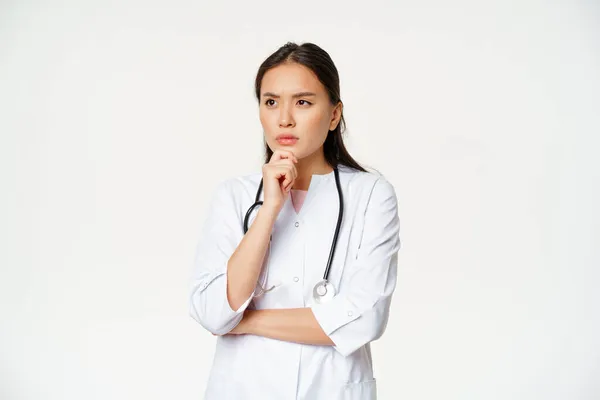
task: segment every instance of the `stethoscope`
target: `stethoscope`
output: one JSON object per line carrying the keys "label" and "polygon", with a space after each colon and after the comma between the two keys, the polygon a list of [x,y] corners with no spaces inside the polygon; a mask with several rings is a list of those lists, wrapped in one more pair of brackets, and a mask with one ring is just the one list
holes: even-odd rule
{"label": "stethoscope", "polygon": [[[336,294],[336,290],[333,284],[328,279],[329,274],[337,242],[339,232],[343,215],[343,202],[342,191],[337,167],[334,167],[334,172],[337,190],[339,198],[339,211],[338,218],[327,264],[322,280],[316,283],[313,289],[313,298],[316,303],[323,303],[332,299]],[[263,201],[259,201],[263,183],[262,177],[256,194],[255,202],[248,210],[244,219],[244,235],[248,230],[248,222],[251,212],[257,207],[263,204]],[[265,291],[273,290],[273,287]]]}

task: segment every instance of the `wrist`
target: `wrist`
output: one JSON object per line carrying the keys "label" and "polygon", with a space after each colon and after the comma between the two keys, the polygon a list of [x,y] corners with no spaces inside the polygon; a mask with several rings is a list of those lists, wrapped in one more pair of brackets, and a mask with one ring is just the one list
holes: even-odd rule
{"label": "wrist", "polygon": [[257,318],[258,310],[246,310],[246,313],[243,320],[244,323],[243,328],[243,333],[246,334],[253,334],[257,331],[255,329],[257,322]]}
{"label": "wrist", "polygon": [[275,220],[276,220],[279,213],[279,209],[275,207],[269,206],[263,204],[259,209],[259,210],[257,214],[257,219],[259,218],[263,219],[264,218],[268,220],[270,222],[274,224]]}

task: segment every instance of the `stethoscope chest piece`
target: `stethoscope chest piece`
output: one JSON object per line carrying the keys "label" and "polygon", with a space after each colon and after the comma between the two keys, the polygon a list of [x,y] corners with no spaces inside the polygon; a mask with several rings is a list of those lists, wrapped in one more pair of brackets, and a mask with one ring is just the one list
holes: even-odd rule
{"label": "stethoscope chest piece", "polygon": [[335,297],[336,293],[335,286],[327,280],[321,280],[314,286],[313,291],[313,298],[316,303],[320,304],[325,303],[329,301]]}

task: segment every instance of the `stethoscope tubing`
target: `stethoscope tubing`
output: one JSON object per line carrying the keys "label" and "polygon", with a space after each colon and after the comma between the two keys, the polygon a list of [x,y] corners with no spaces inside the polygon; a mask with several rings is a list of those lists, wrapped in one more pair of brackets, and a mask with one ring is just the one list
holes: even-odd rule
{"label": "stethoscope tubing", "polygon": [[[339,208],[338,217],[330,251],[326,268],[322,279],[327,282],[336,247],[343,217],[344,205],[342,192],[338,168],[334,167],[334,172],[339,201]],[[255,208],[263,204],[263,201],[259,200],[263,185],[263,178],[261,178],[256,195],[254,204],[248,209],[245,216],[243,225],[244,229],[244,234],[246,234],[248,230],[248,223],[250,215]]]}

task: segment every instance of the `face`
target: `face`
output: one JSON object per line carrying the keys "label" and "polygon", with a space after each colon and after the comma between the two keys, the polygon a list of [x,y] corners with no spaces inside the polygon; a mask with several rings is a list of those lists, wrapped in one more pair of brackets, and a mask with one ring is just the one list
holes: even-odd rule
{"label": "face", "polygon": [[266,72],[261,83],[260,100],[260,118],[268,145],[272,151],[280,149],[291,151],[299,159],[312,155],[317,151],[321,151],[329,130],[335,129],[341,117],[342,104],[332,105],[325,88],[310,69],[299,64],[291,63],[277,66]]}

